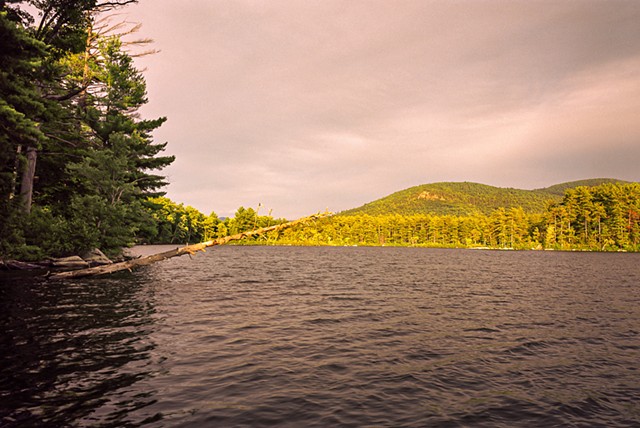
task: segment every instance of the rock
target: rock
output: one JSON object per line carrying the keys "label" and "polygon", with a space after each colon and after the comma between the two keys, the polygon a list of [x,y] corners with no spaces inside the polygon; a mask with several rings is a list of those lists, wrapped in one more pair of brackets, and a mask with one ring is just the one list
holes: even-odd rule
{"label": "rock", "polygon": [[123,260],[127,261],[136,259],[141,257],[140,255],[135,253],[131,248],[124,248],[122,251],[122,256]]}
{"label": "rock", "polygon": [[85,268],[89,267],[89,263],[88,263],[79,256],[70,256],[72,257],[58,258],[52,260],[52,266],[57,268],[70,269],[78,269]]}
{"label": "rock", "polygon": [[121,262],[133,260],[141,257],[140,255],[135,253],[131,248],[125,248],[122,248],[120,252],[115,256],[111,259],[116,263],[120,263]]}
{"label": "rock", "polygon": [[88,263],[90,267],[112,264],[113,262],[100,250],[96,248],[83,254],[81,257],[84,261]]}

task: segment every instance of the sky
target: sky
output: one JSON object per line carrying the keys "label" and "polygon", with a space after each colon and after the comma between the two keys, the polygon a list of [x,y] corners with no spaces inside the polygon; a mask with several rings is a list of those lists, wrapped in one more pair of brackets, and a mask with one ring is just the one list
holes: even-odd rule
{"label": "sky", "polygon": [[501,187],[532,189],[578,179],[608,177],[640,182],[640,1],[365,0],[226,0],[142,0],[122,11],[128,21],[143,23],[139,36],[152,38],[159,53],[135,59],[147,81],[149,102],[140,112],[145,119],[166,116],[169,120],[153,134],[157,142],[169,142],[165,154],[176,155],[176,161],[163,171],[170,183],[166,195],[173,200],[222,217],[233,216],[238,207],[259,209],[259,214],[293,219],[325,210],[336,212],[356,207],[411,186],[441,181],[470,181]]}

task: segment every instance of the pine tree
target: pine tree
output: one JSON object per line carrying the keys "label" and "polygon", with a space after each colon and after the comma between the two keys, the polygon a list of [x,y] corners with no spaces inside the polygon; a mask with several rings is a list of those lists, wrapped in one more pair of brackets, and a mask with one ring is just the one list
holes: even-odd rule
{"label": "pine tree", "polygon": [[[162,176],[150,172],[162,168],[174,161],[174,156],[157,156],[167,144],[155,144],[150,133],[164,122],[165,118],[153,120],[137,120],[137,110],[147,102],[145,81],[142,75],[134,66],[131,57],[121,49],[122,44],[118,38],[113,37],[101,40],[98,60],[102,64],[95,77],[95,81],[83,104],[84,121],[92,133],[88,147],[81,161],[68,164],[67,171],[79,189],[73,201],[86,201],[88,210],[93,210],[90,218],[101,232],[97,245],[107,250],[130,244],[141,226],[138,220],[145,221],[144,201],[149,197],[162,195],[159,189],[166,184]],[[84,216],[81,212],[69,214]]]}
{"label": "pine tree", "polygon": [[39,15],[36,25],[16,2],[0,2],[0,207],[1,225],[0,254],[26,258],[77,252],[90,246],[100,246],[107,250],[131,243],[140,229],[153,229],[145,206],[147,197],[162,195],[161,189],[166,183],[164,177],[154,172],[170,164],[174,157],[160,155],[167,145],[153,142],[152,133],[167,119],[139,120],[137,110],[147,102],[145,81],[117,37],[105,38],[94,32],[94,17],[96,12],[134,2],[134,0],[95,1],[75,0],[31,0]]}
{"label": "pine tree", "polygon": [[30,210],[31,200],[31,188],[24,185],[20,193],[18,184],[25,180],[33,182],[34,169],[28,169],[26,154],[33,164],[36,151],[47,140],[41,129],[41,122],[45,119],[47,111],[47,101],[42,98],[35,83],[39,78],[39,67],[46,54],[46,46],[34,38],[21,26],[18,15],[9,12],[4,6],[0,10],[0,216],[2,220],[0,228],[0,236],[5,237],[0,244],[0,251],[4,253],[8,247],[19,244],[21,240],[18,230],[23,218],[21,213]]}

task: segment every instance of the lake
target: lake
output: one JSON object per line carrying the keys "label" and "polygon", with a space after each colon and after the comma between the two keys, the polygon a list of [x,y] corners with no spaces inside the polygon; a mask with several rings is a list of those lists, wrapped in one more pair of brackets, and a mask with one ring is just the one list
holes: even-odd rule
{"label": "lake", "polygon": [[[103,277],[55,283],[16,277],[0,279],[0,426],[209,427],[447,427],[460,426],[509,427],[520,426],[625,427],[640,426],[640,254],[489,251],[412,248],[307,247],[266,247],[222,246],[193,257],[175,258],[134,271]],[[159,247],[146,247],[144,251],[155,252]]]}

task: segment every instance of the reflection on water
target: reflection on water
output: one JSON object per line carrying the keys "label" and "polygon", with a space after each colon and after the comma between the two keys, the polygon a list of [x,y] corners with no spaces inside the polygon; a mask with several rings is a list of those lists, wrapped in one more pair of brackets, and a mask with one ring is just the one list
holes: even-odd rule
{"label": "reflection on water", "polygon": [[315,426],[640,426],[640,287],[640,255],[485,251],[383,248],[219,247],[197,257],[172,259],[131,273],[100,279],[51,283],[5,278],[0,284],[0,426]]}
{"label": "reflection on water", "polygon": [[92,282],[52,283],[12,279],[0,289],[0,327],[1,331],[0,366],[2,383],[0,387],[0,404],[2,426],[38,425],[42,426],[63,425],[71,423],[91,425],[92,421],[120,420],[133,410],[153,402],[152,391],[140,391],[135,388],[136,383],[149,376],[155,369],[152,353],[155,346],[150,336],[153,325],[153,296],[134,278],[130,276],[126,280],[116,278]]}

